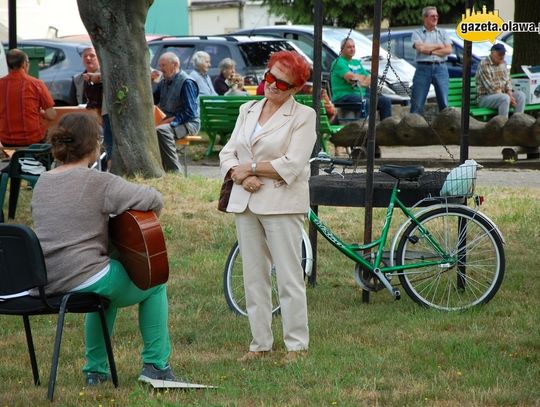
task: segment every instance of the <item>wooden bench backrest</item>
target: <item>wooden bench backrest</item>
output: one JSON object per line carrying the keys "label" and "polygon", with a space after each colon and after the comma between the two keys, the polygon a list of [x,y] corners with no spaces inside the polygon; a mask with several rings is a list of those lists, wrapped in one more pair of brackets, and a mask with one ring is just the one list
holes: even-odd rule
{"label": "wooden bench backrest", "polygon": [[[462,78],[450,78],[449,85],[448,104],[452,107],[460,107],[462,103],[462,95],[463,89],[462,82]],[[470,100],[471,104],[471,108],[477,107],[476,94],[476,82],[474,78],[471,81],[471,88],[470,86],[471,96]]]}
{"label": "wooden bench backrest", "polygon": [[[260,100],[264,96],[249,96],[200,96],[200,105],[201,130],[207,133],[210,139],[210,143],[207,151],[207,155],[211,154],[218,135],[224,142],[228,138],[234,129],[241,105],[251,100]],[[330,124],[323,102],[321,102],[320,113],[320,131],[322,136],[321,141],[321,147],[326,151],[327,139],[343,126],[334,126]],[[295,99],[300,103],[311,107],[313,100],[311,95],[296,95]]]}
{"label": "wooden bench backrest", "polygon": [[[201,130],[206,132],[220,135],[232,132],[238,116],[240,106],[245,103],[251,100],[260,100],[264,96],[200,96],[200,102]],[[330,124],[323,104],[321,102],[321,131],[323,131],[323,126],[327,132]],[[309,95],[296,95],[295,99],[300,103],[308,106],[312,106],[312,97]]]}

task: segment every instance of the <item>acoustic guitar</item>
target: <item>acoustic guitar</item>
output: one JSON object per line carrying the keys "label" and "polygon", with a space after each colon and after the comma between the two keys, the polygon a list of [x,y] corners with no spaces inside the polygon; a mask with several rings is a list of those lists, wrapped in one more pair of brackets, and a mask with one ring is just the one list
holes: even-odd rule
{"label": "acoustic guitar", "polygon": [[139,288],[143,290],[167,282],[169,273],[169,267],[165,243],[164,235],[156,214],[152,211],[145,211],[129,210],[121,214],[110,218],[109,223],[109,239],[118,252],[118,260],[122,263],[133,282]]}

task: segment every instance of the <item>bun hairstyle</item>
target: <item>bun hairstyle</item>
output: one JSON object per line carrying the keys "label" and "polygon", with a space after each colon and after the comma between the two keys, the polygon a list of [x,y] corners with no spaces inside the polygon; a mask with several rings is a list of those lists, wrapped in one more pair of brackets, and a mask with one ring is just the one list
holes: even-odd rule
{"label": "bun hairstyle", "polygon": [[57,125],[49,129],[47,133],[47,139],[52,145],[52,153],[56,160],[65,164],[78,161],[84,158],[93,152],[97,152],[100,144],[101,134],[102,131],[95,115],[84,113],[70,113],[62,117]]}

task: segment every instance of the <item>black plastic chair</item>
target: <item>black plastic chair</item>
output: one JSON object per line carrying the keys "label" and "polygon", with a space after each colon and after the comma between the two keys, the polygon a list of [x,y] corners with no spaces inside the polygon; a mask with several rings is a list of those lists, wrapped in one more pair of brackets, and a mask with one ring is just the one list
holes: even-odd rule
{"label": "black plastic chair", "polygon": [[53,400],[65,314],[66,312],[79,313],[99,312],[113,384],[118,388],[118,378],[110,338],[104,313],[110,302],[105,298],[93,293],[68,293],[45,296],[44,287],[47,283],[47,273],[40,243],[34,232],[28,226],[11,224],[0,224],[0,296],[8,296],[34,288],[38,288],[39,296],[25,295],[7,299],[0,299],[0,314],[22,316],[24,324],[29,354],[35,385],[39,385],[40,381],[30,325],[29,316],[36,315],[58,314],[58,318],[55,342],[48,387],[48,400]]}
{"label": "black plastic chair", "polygon": [[[24,158],[31,158],[41,163],[45,168],[45,170],[49,170],[53,162],[53,158],[51,152],[52,144],[41,143],[43,144],[32,144],[26,148],[17,150],[11,158],[10,163],[9,170],[10,190],[8,212],[8,219],[14,219],[17,205],[21,182],[21,180],[26,180],[32,188],[39,178],[39,175],[27,173],[23,172],[19,159]],[[0,196],[2,204],[4,198]]]}

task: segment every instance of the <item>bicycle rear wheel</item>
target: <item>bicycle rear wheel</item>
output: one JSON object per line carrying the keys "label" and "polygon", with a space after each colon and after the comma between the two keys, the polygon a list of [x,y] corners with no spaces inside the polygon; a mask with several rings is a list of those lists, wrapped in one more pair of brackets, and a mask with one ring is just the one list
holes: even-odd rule
{"label": "bicycle rear wheel", "polygon": [[[505,268],[505,259],[502,241],[494,225],[488,220],[467,207],[446,208],[442,207],[426,212],[418,218],[420,223],[438,243],[448,257],[446,263],[406,270],[399,274],[400,281],[408,295],[420,305],[447,311],[461,310],[486,303],[496,294],[502,282]],[[405,230],[400,239],[397,251],[397,264],[401,265],[443,260],[443,258],[416,225],[411,223]]]}
{"label": "bicycle rear wheel", "polygon": [[[230,251],[225,265],[223,282],[225,299],[230,309],[238,315],[248,316],[247,315],[242,264],[238,242],[235,242]],[[313,260],[311,246],[307,233],[303,232],[302,251],[302,265],[305,276],[311,274],[312,264]],[[275,315],[279,314],[280,308],[275,267],[273,264],[268,272],[271,274],[272,296],[272,314]]]}

